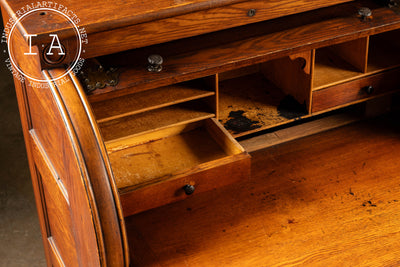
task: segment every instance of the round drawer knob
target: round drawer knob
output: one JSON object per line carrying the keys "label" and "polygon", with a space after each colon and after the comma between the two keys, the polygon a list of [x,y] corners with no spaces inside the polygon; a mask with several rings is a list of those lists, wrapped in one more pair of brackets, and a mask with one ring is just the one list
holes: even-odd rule
{"label": "round drawer knob", "polygon": [[256,16],[255,15],[256,13],[256,9],[252,9],[248,10],[247,16],[248,15],[250,17]]}
{"label": "round drawer knob", "polygon": [[364,87],[364,91],[368,94],[370,95],[371,94],[374,92],[374,87],[372,85],[368,85],[370,86]]}
{"label": "round drawer knob", "polygon": [[148,56],[148,68],[147,66],[148,71],[153,72],[159,72],[162,70],[163,58],[159,55],[155,54]]}
{"label": "round drawer knob", "polygon": [[184,186],[183,189],[184,190],[186,195],[190,195],[194,193],[195,189],[196,188],[192,185],[188,184]]}
{"label": "round drawer knob", "polygon": [[370,8],[366,7],[362,7],[358,9],[358,15],[364,20],[365,20],[370,17],[372,16],[372,12]]}

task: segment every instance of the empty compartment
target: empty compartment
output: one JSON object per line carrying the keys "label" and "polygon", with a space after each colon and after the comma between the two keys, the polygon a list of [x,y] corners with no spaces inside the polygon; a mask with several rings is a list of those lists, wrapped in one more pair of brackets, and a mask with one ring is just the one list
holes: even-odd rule
{"label": "empty compartment", "polygon": [[236,137],[242,136],[287,123],[307,115],[309,110],[311,89],[311,61],[312,55],[311,51],[270,61],[260,64],[230,72],[222,73],[219,76],[219,119],[228,131]]}
{"label": "empty compartment", "polygon": [[196,192],[206,191],[247,177],[250,169],[249,162],[249,156],[244,150],[226,131],[214,118],[203,121],[171,127],[159,131],[138,136],[132,139],[129,147],[109,152],[109,157],[115,177],[116,184],[120,191],[122,204],[126,215],[135,213],[188,197],[183,188],[186,184],[193,186]]}
{"label": "empty compartment", "polygon": [[368,72],[375,72],[389,69],[400,66],[400,42],[398,37],[400,34],[400,30],[396,30],[371,36],[370,39],[369,51],[368,68]]}
{"label": "empty compartment", "polygon": [[319,90],[326,87],[352,80],[363,76],[367,69],[368,39],[367,37],[327,47],[316,49],[315,56],[315,62],[313,74],[313,90]]}

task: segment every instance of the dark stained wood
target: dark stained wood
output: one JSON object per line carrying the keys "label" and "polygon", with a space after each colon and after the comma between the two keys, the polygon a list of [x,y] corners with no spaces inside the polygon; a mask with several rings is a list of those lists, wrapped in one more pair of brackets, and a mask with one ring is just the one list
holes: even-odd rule
{"label": "dark stained wood", "polygon": [[[187,14],[170,18],[163,19],[156,21],[127,27],[123,30],[119,29],[97,33],[90,35],[90,39],[103,44],[102,47],[94,47],[90,42],[87,47],[88,51],[88,56],[92,57],[155,44],[179,39],[207,33],[215,31],[257,22],[278,17],[297,13],[297,12],[310,10],[318,7],[322,7],[349,1],[334,1],[330,2],[322,1],[260,1],[245,2],[228,6],[217,8],[210,10]],[[253,17],[247,16],[249,9],[255,9],[257,14]],[[138,32],[143,32],[146,34],[138,34]],[[202,21],[208,21],[208,23],[202,23]],[[103,37],[108,35],[108,39]]]}
{"label": "dark stained wood", "polygon": [[381,120],[348,126],[252,153],[252,179],[248,181],[203,194],[178,203],[142,213],[125,219],[132,247],[141,247],[141,254],[132,254],[132,263],[138,266],[185,266],[330,266],[346,265],[359,266],[371,265],[398,266],[398,257],[400,189],[398,180],[400,156],[399,123],[398,119]]}
{"label": "dark stained wood", "polygon": [[[180,1],[164,0],[155,2],[131,1],[127,2],[120,0],[111,4],[105,0],[97,1],[96,5],[75,0],[56,7],[60,12],[72,11],[71,17],[75,14],[79,20],[79,26],[88,32],[90,41],[87,53],[89,57],[107,54],[152,44],[200,34],[255,22],[332,5],[350,1],[348,0],[336,0],[328,2],[322,0],[312,1],[308,0],[298,1],[292,0],[254,1],[250,2],[242,0],[218,0],[212,1],[206,0]],[[60,16],[41,15],[37,13],[25,19],[20,27],[21,33],[36,34],[36,44],[40,44],[47,38],[49,33],[57,33],[63,41],[74,34],[71,23],[66,22],[64,18]],[[16,12],[31,2],[25,0],[11,1],[2,0],[2,4],[12,18]],[[248,9],[256,9],[256,15],[252,17],[248,16]],[[156,38],[147,32],[147,28],[164,39]],[[134,40],[145,40],[144,44],[140,45]],[[133,36],[137,29],[141,29],[141,34]],[[91,46],[90,42],[97,43],[95,47]],[[202,22],[207,19],[207,24]]]}
{"label": "dark stained wood", "polygon": [[[95,91],[88,97],[93,101],[124,95],[137,88],[141,90],[154,88],[209,75],[246,66],[328,45],[353,40],[373,34],[395,29],[400,27],[400,17],[392,11],[386,8],[378,7],[369,1],[356,1],[336,7],[313,11],[306,13],[269,21],[228,31],[219,35],[213,34],[183,41],[183,44],[167,45],[168,49],[174,53],[181,51],[180,47],[191,47],[191,51],[185,53],[171,54],[171,52],[161,53],[165,49],[157,47],[135,50],[128,54],[114,55],[107,59],[103,59],[111,65],[124,66],[125,70],[120,77],[121,83],[115,87],[109,87]],[[146,70],[147,58],[151,53],[161,54],[164,58],[163,71],[159,73],[151,73]],[[360,20],[356,14],[357,7],[364,4],[372,7],[375,18],[367,23]],[[144,29],[135,29],[135,32],[140,32]],[[144,37],[140,36],[135,41]],[[339,18],[337,14],[342,14]]]}
{"label": "dark stained wood", "polygon": [[[400,90],[400,83],[398,79],[400,72],[399,68],[394,70],[377,74],[356,80],[313,92],[312,111],[314,113],[333,108],[337,108],[346,105],[353,104],[358,101],[362,101],[390,92]],[[366,90],[368,86],[373,86],[373,93],[368,94]]]}
{"label": "dark stained wood", "polygon": [[372,73],[378,71],[385,69],[390,69],[394,67],[400,65],[400,53],[397,52],[400,50],[400,42],[398,38],[400,31],[396,30],[385,33],[375,35],[370,37],[369,51],[368,56],[368,72]]}

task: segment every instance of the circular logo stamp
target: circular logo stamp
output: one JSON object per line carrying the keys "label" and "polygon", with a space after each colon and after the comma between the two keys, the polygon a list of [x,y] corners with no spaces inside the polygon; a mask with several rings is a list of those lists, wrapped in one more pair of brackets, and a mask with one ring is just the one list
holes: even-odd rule
{"label": "circular logo stamp", "polygon": [[[51,77],[51,81],[58,83],[64,83],[68,74],[72,72],[77,74],[83,66],[84,60],[82,57],[85,51],[84,45],[88,43],[87,34],[85,28],[78,26],[80,20],[74,12],[63,5],[53,2],[40,1],[22,7],[15,13],[16,17],[10,19],[5,23],[1,41],[3,52],[8,53],[9,57],[5,61],[7,67],[17,79],[21,81],[28,80],[30,86],[39,87],[47,86],[48,80],[43,78],[38,68],[34,68],[28,64],[19,64],[20,61],[41,62],[42,68],[62,67],[64,71],[60,73],[55,77]],[[46,29],[46,25],[58,25],[60,28],[45,31],[39,35],[32,33],[23,33],[27,29],[32,28]],[[65,29],[69,29],[69,35],[65,36]],[[26,45],[20,45],[22,41]]]}

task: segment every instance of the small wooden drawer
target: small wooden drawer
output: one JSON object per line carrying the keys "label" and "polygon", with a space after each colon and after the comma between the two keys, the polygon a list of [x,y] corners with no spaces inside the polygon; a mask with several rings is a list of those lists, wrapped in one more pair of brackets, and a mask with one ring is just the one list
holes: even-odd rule
{"label": "small wooden drawer", "polygon": [[356,103],[362,101],[387,93],[398,90],[400,89],[400,83],[397,78],[400,74],[400,69],[395,69],[393,70],[374,75],[367,76],[350,82],[344,83],[313,92],[312,101],[312,112],[314,113],[340,107]]}
{"label": "small wooden drawer", "polygon": [[[130,146],[117,151],[109,151],[109,157],[120,196],[125,217],[146,210],[184,199],[190,196],[248,178],[250,174],[250,156],[229,134],[215,118],[172,127],[134,137],[130,142]],[[194,193],[189,190],[194,188]]]}

